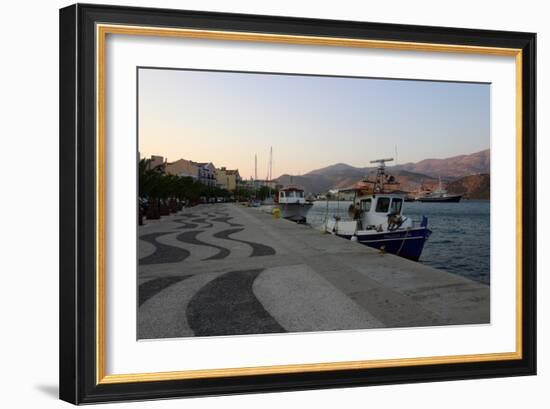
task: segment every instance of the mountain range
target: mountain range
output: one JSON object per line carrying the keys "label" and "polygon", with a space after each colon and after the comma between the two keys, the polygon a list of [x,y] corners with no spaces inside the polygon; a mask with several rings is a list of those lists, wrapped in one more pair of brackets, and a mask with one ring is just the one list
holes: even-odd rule
{"label": "mountain range", "polygon": [[[387,166],[387,173],[393,175],[401,185],[401,189],[407,191],[419,190],[421,186],[432,188],[438,184],[439,176],[444,182],[449,183],[470,175],[490,174],[490,149],[481,151],[467,155],[462,155],[441,159],[427,159],[414,163],[407,163],[394,166]],[[282,185],[296,184],[303,187],[307,193],[324,193],[331,189],[336,189],[348,187],[366,177],[375,175],[376,166],[359,168],[343,163],[338,163],[326,167],[314,170],[299,176],[285,174],[277,178],[277,182]]]}
{"label": "mountain range", "polygon": [[490,200],[490,174],[477,174],[463,177],[447,184],[447,190],[451,193],[462,194],[471,199],[475,199]]}

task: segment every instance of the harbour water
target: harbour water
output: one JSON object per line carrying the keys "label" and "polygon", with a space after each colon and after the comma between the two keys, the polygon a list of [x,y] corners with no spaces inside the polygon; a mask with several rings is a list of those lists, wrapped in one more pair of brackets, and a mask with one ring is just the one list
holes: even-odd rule
{"label": "harbour water", "polygon": [[[489,284],[490,280],[490,201],[464,200],[458,203],[431,203],[409,202],[404,204],[403,215],[419,221],[423,215],[427,216],[432,234],[426,243],[419,262],[427,265],[472,279],[482,283]],[[317,201],[307,215],[308,224],[315,228],[323,229],[327,210],[327,201]],[[343,218],[348,217],[347,210],[351,202],[347,201],[329,201],[328,206],[328,216],[337,214]]]}

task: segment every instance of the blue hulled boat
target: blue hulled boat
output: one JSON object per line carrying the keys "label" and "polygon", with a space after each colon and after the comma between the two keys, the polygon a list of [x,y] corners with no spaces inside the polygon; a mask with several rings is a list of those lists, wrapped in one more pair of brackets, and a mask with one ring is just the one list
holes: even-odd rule
{"label": "blue hulled boat", "polygon": [[385,174],[385,163],[394,159],[383,159],[372,162],[378,163],[377,173],[375,181],[364,180],[355,186],[344,190],[348,192],[353,191],[355,194],[354,199],[348,210],[349,217],[345,219],[338,217],[327,218],[325,230],[340,237],[358,242],[365,245],[412,260],[417,261],[420,257],[426,241],[432,232],[428,228],[428,220],[424,215],[419,223],[402,214],[405,196],[394,189],[386,190],[389,184],[393,189],[398,184],[393,177]]}

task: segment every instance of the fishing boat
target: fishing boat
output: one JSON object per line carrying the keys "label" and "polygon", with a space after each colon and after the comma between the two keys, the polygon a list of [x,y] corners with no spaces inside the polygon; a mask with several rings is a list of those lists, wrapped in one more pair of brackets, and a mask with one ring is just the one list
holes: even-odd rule
{"label": "fishing boat", "polygon": [[394,159],[390,158],[377,160],[370,162],[378,164],[375,181],[365,179],[355,186],[344,190],[355,192],[355,197],[348,210],[348,218],[335,216],[326,218],[325,230],[330,233],[349,240],[356,241],[367,246],[416,261],[420,258],[424,245],[432,232],[428,227],[428,220],[424,215],[419,223],[402,214],[405,195],[392,188],[398,184],[392,176],[385,174],[385,163]]}
{"label": "fishing boat", "polygon": [[313,203],[306,200],[303,189],[297,186],[291,185],[280,189],[277,198],[277,207],[280,209],[281,217],[300,223],[306,223],[307,219],[306,218],[307,214],[313,205]]}
{"label": "fishing boat", "polygon": [[457,194],[448,194],[447,190],[442,188],[441,178],[439,178],[439,188],[432,192],[427,192],[423,194],[416,197],[416,201],[423,202],[449,203],[450,202],[455,203],[460,201],[463,195]]}

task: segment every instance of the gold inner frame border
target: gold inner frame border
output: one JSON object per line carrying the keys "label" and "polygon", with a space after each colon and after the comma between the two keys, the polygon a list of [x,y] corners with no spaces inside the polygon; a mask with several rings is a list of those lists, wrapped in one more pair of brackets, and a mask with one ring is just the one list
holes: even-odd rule
{"label": "gold inner frame border", "polygon": [[[517,360],[522,358],[522,49],[445,44],[374,40],[362,39],[225,31],[107,24],[96,24],[96,153],[96,357],[96,384],[103,384],[160,381],[277,374],[285,374],[360,369],[397,367],[444,364]],[[511,352],[372,360],[357,361],[330,362],[307,364],[285,365],[142,373],[118,374],[105,374],[105,173],[105,42],[108,34],[181,38],[193,38],[215,40],[294,44],[395,50],[494,55],[515,57],[516,75],[516,272],[516,350]]]}

